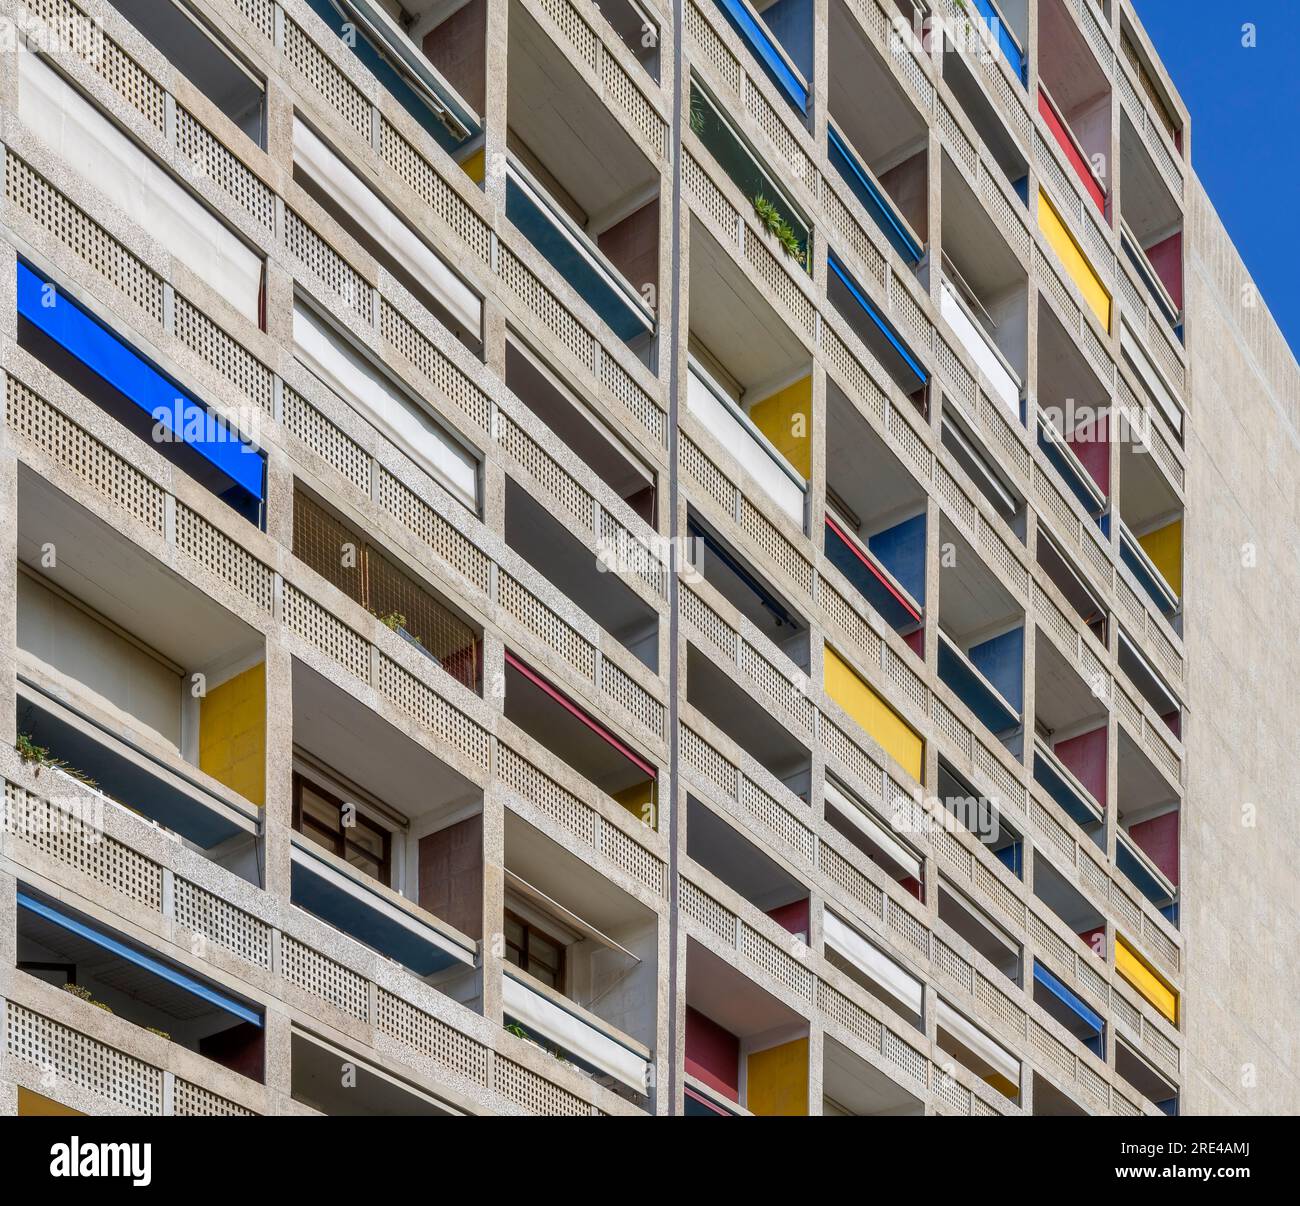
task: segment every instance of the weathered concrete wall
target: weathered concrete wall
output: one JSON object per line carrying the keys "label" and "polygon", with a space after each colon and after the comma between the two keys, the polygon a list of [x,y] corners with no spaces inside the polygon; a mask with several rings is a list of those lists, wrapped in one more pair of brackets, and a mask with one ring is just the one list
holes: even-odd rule
{"label": "weathered concrete wall", "polygon": [[1190,670],[1189,779],[1184,832],[1183,921],[1188,951],[1186,998],[1189,1040],[1183,1110],[1195,1113],[1300,1113],[1300,850],[1300,420],[1300,369],[1261,299],[1252,300],[1249,275],[1198,180],[1190,190],[1187,311],[1192,368],[1187,541],[1187,653]]}

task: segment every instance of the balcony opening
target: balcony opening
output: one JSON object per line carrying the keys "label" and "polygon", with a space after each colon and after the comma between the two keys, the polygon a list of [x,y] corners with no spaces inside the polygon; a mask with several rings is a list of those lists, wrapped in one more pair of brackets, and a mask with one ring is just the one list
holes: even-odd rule
{"label": "balcony opening", "polygon": [[743,1113],[760,1116],[803,1116],[809,1112],[809,1045],[807,1020],[695,940],[687,941],[685,1033],[686,1091],[696,1097],[688,1106],[699,1112],[725,1115]]}
{"label": "balcony opening", "polygon": [[1117,1074],[1144,1098],[1168,1116],[1179,1116],[1179,1088],[1126,1042],[1117,1038],[1115,1064]]}
{"label": "balcony opening", "polygon": [[827,908],[824,914],[823,927],[826,959],[888,1008],[915,1028],[922,1029],[923,981],[909,971],[851,924]]}
{"label": "balcony opening", "polygon": [[928,416],[928,390],[930,375],[891,321],[884,316],[856,280],[834,254],[829,253],[827,298],[903,395],[911,401],[921,415]]}
{"label": "balcony opening", "polygon": [[1116,859],[1120,869],[1145,898],[1173,924],[1178,924],[1180,861],[1180,804],[1177,790],[1159,771],[1143,747],[1121,726],[1119,733],[1117,807],[1120,830]]}
{"label": "balcony opening", "polygon": [[953,887],[941,875],[939,883],[939,919],[983,956],[1014,985],[1021,984],[1022,949],[1020,944],[989,916],[987,912]]}
{"label": "balcony opening", "polygon": [[877,815],[854,793],[828,777],[824,785],[825,814],[827,823],[920,902],[925,902],[924,860],[911,843],[897,833],[892,823]]}
{"label": "balcony opening", "polygon": [[1096,269],[1047,193],[1040,187],[1037,197],[1037,226],[1051,249],[1065,274],[1079,292],[1087,309],[1092,312],[1103,332],[1110,334],[1113,309],[1113,298]]}
{"label": "balcony opening", "polygon": [[926,495],[915,479],[837,384],[827,377],[826,506],[823,541],[826,557],[880,617],[899,633],[918,656],[924,657],[923,615],[925,602]]}
{"label": "balcony opening", "polygon": [[[1184,438],[1184,408],[1178,396],[1170,386],[1163,371],[1157,367],[1148,348],[1145,336],[1136,333],[1128,315],[1121,314],[1120,335],[1122,361],[1136,380],[1141,398],[1151,409],[1159,412],[1180,444]],[[1129,382],[1121,376],[1121,391]],[[1134,414],[1134,422],[1146,422],[1145,417],[1141,420]],[[1136,330],[1142,330],[1140,320]]]}
{"label": "balcony opening", "polygon": [[1129,681],[1139,692],[1166,724],[1173,735],[1181,739],[1181,705],[1162,677],[1152,666],[1148,659],[1121,628],[1119,632],[1118,660],[1121,669]]}
{"label": "balcony opening", "polygon": [[[105,795],[121,793],[120,803],[181,834],[251,880],[249,823],[266,799],[264,637],[37,475],[20,466],[18,489],[18,625],[19,673],[33,689],[32,702],[44,716],[32,716],[30,739],[39,748],[51,742],[48,755],[102,784]],[[137,769],[162,779],[161,786],[138,776]],[[58,549],[54,565],[46,553]]]}
{"label": "balcony opening", "polygon": [[1024,203],[1028,204],[1028,179],[1029,165],[1017,139],[1011,132],[1005,119],[983,89],[984,68],[977,60],[986,53],[982,47],[969,53],[957,53],[948,37],[943,60],[943,77],[986,150],[1001,170],[1007,182]]}
{"label": "balcony opening", "polygon": [[265,147],[265,84],[186,5],[175,0],[108,0],[112,5],[192,84],[258,147]]}
{"label": "balcony opening", "polygon": [[17,968],[125,1020],[253,1080],[264,1080],[264,1015],[261,1009],[218,985],[60,902],[20,884],[17,893]]}
{"label": "balcony opening", "polygon": [[579,607],[652,672],[657,672],[659,621],[658,612],[620,580],[620,573],[606,571],[586,544],[577,538],[561,518],[510,477],[506,478],[505,535],[508,546]]}
{"label": "balcony opening", "polygon": [[1033,1001],[1075,1037],[1090,1052],[1103,1062],[1106,1057],[1106,1025],[1104,1019],[1076,993],[1067,986],[1040,962],[1034,960]]}
{"label": "balcony opening", "polygon": [[593,868],[508,810],[505,816],[504,914],[500,929],[505,952],[504,1007],[507,1029],[539,1045],[629,1100],[644,1105],[650,1089],[650,1068],[656,1036],[656,1005],[658,978],[658,920],[655,913],[619,889]]}
{"label": "balcony opening", "polygon": [[17,264],[18,344],[117,422],[255,526],[265,527],[266,457],[253,441],[161,370],[91,312],[21,260]]}
{"label": "balcony opening", "polygon": [[1039,81],[1038,110],[1076,176],[1078,184],[1109,223],[1110,219],[1110,199],[1111,89],[1109,79],[1095,59],[1074,16],[1062,0],[1047,0],[1039,5]]}
{"label": "balcony opening", "polygon": [[1046,905],[1059,919],[1089,947],[1100,954],[1105,950],[1106,919],[1079,891],[1043,858],[1035,857],[1033,865],[1033,889],[1035,897]]}
{"label": "balcony opening", "polygon": [[1016,537],[1025,543],[1027,530],[1027,505],[1023,495],[1003,470],[996,455],[990,452],[987,444],[963,412],[945,393],[943,397],[941,436],[943,445],[964,472],[972,485],[998,513]]}
{"label": "balcony opening", "polygon": [[941,755],[938,764],[938,798],[945,808],[965,830],[975,835],[1016,878],[1024,879],[1023,853],[1024,847],[1022,834],[1005,820],[998,797],[990,798],[980,793]]}
{"label": "balcony opening", "polygon": [[463,1002],[478,998],[474,970],[477,941],[482,938],[483,860],[481,791],[469,779],[347,692],[295,658],[292,669],[293,760],[292,777],[292,902]]}
{"label": "balcony opening", "polygon": [[1132,575],[1141,591],[1177,631],[1181,631],[1183,574],[1183,503],[1147,448],[1130,439],[1122,445],[1118,496],[1120,519],[1120,551],[1122,563]]}
{"label": "balcony opening", "polygon": [[18,116],[25,128],[50,151],[54,159],[84,173],[88,182],[106,202],[148,234],[162,250],[186,266],[251,324],[265,327],[264,258],[199,199],[46,61],[43,55],[24,53],[17,60]]}
{"label": "balcony opening", "polygon": [[1023,423],[1023,392],[1027,373],[1029,288],[1027,275],[998,228],[947,152],[942,157],[943,195],[951,200],[943,208],[940,313],[956,340],[985,380],[984,389],[1001,405],[1013,423]]}
{"label": "balcony opening", "polygon": [[1103,648],[1108,647],[1109,610],[1102,597],[1092,588],[1087,579],[1044,528],[1040,526],[1037,533],[1037,563],[1060,592],[1075,614],[1089,629]]}
{"label": "balcony opening", "polygon": [[953,522],[943,515],[940,525],[939,644],[938,675],[985,727],[1017,757],[1023,743],[1024,667],[1024,615],[1019,605]]}
{"label": "balcony opening", "polygon": [[810,222],[754,148],[726,117],[724,107],[716,103],[703,84],[693,77],[690,86],[690,128],[716,162],[753,208],[760,225],[775,230],[780,222],[786,223],[780,240],[782,254],[791,259],[804,271],[810,273],[812,244]]}
{"label": "balcony opening", "polygon": [[692,796],[688,800],[687,829],[687,853],[689,857],[795,936],[807,943],[810,937],[809,896],[807,887],[761,850],[726,819]]}
{"label": "balcony opening", "polygon": [[1175,105],[1157,78],[1155,70],[1150,67],[1144,51],[1139,47],[1139,40],[1131,29],[1127,15],[1121,11],[1120,45],[1123,56],[1137,76],[1141,87],[1150,103],[1154,114],[1175,148],[1181,153],[1183,144],[1182,124]]}
{"label": "balcony opening", "polygon": [[298,361],[345,403],[408,456],[455,500],[475,515],[480,511],[479,455],[445,424],[441,418],[367,355],[332,322],[299,299],[295,301],[293,320],[293,350]]}
{"label": "balcony opening", "polygon": [[1176,1027],[1179,1023],[1179,994],[1121,934],[1115,934],[1115,965],[1118,972],[1142,997]]}
{"label": "balcony opening", "polygon": [[526,8],[515,0],[509,11],[507,217],[616,335],[653,368],[656,301],[659,282],[659,173],[607,107],[604,98],[589,87],[559,44],[536,24]]}
{"label": "balcony opening", "polygon": [[978,31],[983,54],[1000,56],[1012,74],[1024,86],[1027,75],[1027,55],[1024,48],[1027,44],[1029,0],[973,0],[968,7],[983,27]]}
{"label": "balcony opening", "polygon": [[789,521],[803,531],[806,523],[806,482],[811,471],[812,425],[811,390],[811,358],[806,348],[739,264],[720,246],[697,216],[691,219],[689,270],[689,354],[687,405],[691,418],[709,432]]}
{"label": "balcony opening", "polygon": [[700,575],[798,667],[806,672],[810,664],[809,628],[805,619],[752,568],[750,564],[722,539],[692,511],[688,514],[687,531],[692,540],[693,568]]}
{"label": "balcony opening", "polygon": [[632,747],[507,648],[505,655],[505,717],[650,828],[657,829],[657,769]]}
{"label": "balcony opening", "polygon": [[1019,1100],[1021,1063],[1009,1050],[951,1005],[941,999],[937,1003],[936,1045],[972,1073],[1012,1101]]}
{"label": "balcony opening", "polygon": [[[455,269],[420,236],[404,214],[395,209],[358,173],[297,115],[293,124],[293,178],[347,233],[445,327],[475,355],[480,354],[482,335],[482,301]],[[356,288],[350,280],[339,288]],[[354,296],[343,299],[355,306]]]}
{"label": "balcony opening", "polygon": [[827,696],[853,719],[914,782],[922,783],[924,772],[924,740],[883,697],[878,694],[859,673],[827,644],[823,650],[823,688]]}
{"label": "balcony opening", "polygon": [[1095,684],[1085,681],[1071,661],[1064,656],[1040,629],[1036,634],[1035,657],[1035,733],[1033,753],[1034,781],[1096,842],[1102,842],[1101,824],[1108,804],[1107,775],[1107,711],[1104,697],[1105,683],[1100,680]]}
{"label": "balcony opening", "polygon": [[806,800],[810,786],[811,751],[797,739],[791,727],[772,705],[756,697],[715,664],[692,643],[687,644],[687,698],[689,705],[697,710],[793,792]]}
{"label": "balcony opening", "polygon": [[662,35],[659,20],[652,7],[644,4],[639,0],[605,0],[599,11],[623,43],[638,61],[651,79],[660,82],[661,40]]}
{"label": "balcony opening", "polygon": [[828,160],[883,235],[908,266],[919,267],[929,238],[928,195],[928,133],[926,121],[900,86],[844,0],[833,0],[829,9],[829,91]]}
{"label": "balcony opening", "polygon": [[356,602],[469,690],[482,694],[482,632],[448,604],[437,592],[408,572],[317,499],[299,481],[294,483],[293,554]]}
{"label": "balcony opening", "polygon": [[440,1117],[461,1115],[461,1110],[319,1036],[299,1029],[295,1025],[291,1037],[291,1094],[294,1100],[327,1116],[370,1117]]}
{"label": "balcony opening", "polygon": [[823,1097],[822,1116],[844,1116],[919,1117],[924,1115],[923,1102],[907,1091],[896,1081],[844,1045],[828,1035],[824,1038],[822,1076]]}
{"label": "balcony opening", "polygon": [[1121,246],[1125,260],[1142,285],[1147,300],[1179,342],[1183,340],[1183,216],[1181,208],[1150,161],[1145,146],[1133,142],[1138,138],[1124,113],[1122,124],[1121,162],[1124,173],[1124,186],[1121,193]]}
{"label": "balcony opening", "polygon": [[540,355],[535,354],[513,333],[509,333],[506,345],[506,385],[559,439],[648,525],[656,526],[656,474],[630,448],[617,430],[607,425],[596,409],[588,407],[578,394],[568,388]]}
{"label": "balcony opening", "polygon": [[803,121],[809,110],[813,65],[813,0],[717,0],[718,7],[771,81]]}
{"label": "balcony opening", "polygon": [[438,0],[333,0],[306,0],[309,5],[409,115],[478,182],[482,177],[482,138],[480,114],[485,107],[486,0],[472,0],[464,4],[446,4]]}
{"label": "balcony opening", "polygon": [[1105,532],[1104,519],[1112,486],[1110,468],[1113,416],[1107,391],[1071,336],[1045,303],[1039,303],[1037,444],[1060,477],[1068,492]]}
{"label": "balcony opening", "polygon": [[1088,1117],[1088,1111],[1037,1072],[1033,1072],[1033,1115],[1053,1117]]}

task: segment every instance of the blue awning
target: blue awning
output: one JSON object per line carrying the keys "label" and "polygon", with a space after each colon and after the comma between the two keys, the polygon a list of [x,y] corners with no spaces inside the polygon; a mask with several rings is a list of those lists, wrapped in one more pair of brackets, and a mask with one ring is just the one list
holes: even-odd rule
{"label": "blue awning", "polygon": [[910,371],[919,379],[920,384],[924,385],[929,379],[929,374],[903,342],[890,323],[881,316],[834,254],[829,252],[827,265]]}
{"label": "blue awning", "polygon": [[194,400],[62,291],[19,260],[17,267],[17,312],[159,423],[257,500],[264,499],[265,463],[261,453],[205,406]]}
{"label": "blue awning", "polygon": [[758,59],[766,73],[800,113],[806,113],[808,96],[807,88],[790,67],[773,43],[772,36],[741,0],[716,0],[730,22]]}
{"label": "blue awning", "polygon": [[1101,1016],[1084,1003],[1074,992],[1067,987],[1040,963],[1035,959],[1034,966],[1034,979],[1056,997],[1073,1013],[1100,1035],[1104,1027],[1104,1022]]}
{"label": "blue awning", "polygon": [[263,1025],[262,1014],[204,982],[194,978],[174,967],[162,962],[107,934],[62,912],[54,907],[19,890],[16,897],[19,905],[78,936],[107,950],[143,969],[205,1000],[231,1014],[258,1027]]}
{"label": "blue awning", "polygon": [[828,158],[899,254],[910,264],[919,263],[924,252],[901,223],[891,203],[861,167],[856,156],[834,127],[828,124]]}

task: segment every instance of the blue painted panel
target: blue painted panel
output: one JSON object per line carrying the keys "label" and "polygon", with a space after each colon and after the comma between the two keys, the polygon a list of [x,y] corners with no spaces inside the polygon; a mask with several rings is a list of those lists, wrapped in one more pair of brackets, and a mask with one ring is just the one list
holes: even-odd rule
{"label": "blue painted panel", "polygon": [[17,307],[20,314],[150,416],[255,498],[262,500],[265,469],[263,455],[203,406],[188,396],[91,315],[20,261],[17,266]]}
{"label": "blue painted panel", "polygon": [[971,647],[966,653],[969,659],[1014,708],[1020,710],[1023,705],[1023,676],[1024,628],[1018,628]]}
{"label": "blue painted panel", "polygon": [[[478,126],[467,111],[430,77],[425,82],[470,133],[467,139],[457,139],[384,53],[357,29],[353,16],[332,0],[307,0],[308,4],[327,25],[372,73],[401,106],[446,150],[453,151],[477,134]],[[344,42],[345,25],[353,28]]]}
{"label": "blue painted panel", "polygon": [[787,55],[806,79],[811,79],[814,71],[813,16],[813,0],[776,0],[765,8],[761,14],[761,21],[768,27]]}
{"label": "blue painted panel", "polygon": [[1077,791],[1067,780],[1060,775],[1052,763],[1035,753],[1034,760],[1034,778],[1067,813],[1082,826],[1096,824],[1100,819],[1094,805]]}
{"label": "blue painted panel", "polygon": [[1023,868],[1022,864],[1023,848],[1021,841],[1015,841],[995,851],[996,857],[1018,878],[1023,878]]}
{"label": "blue painted panel", "polygon": [[750,48],[768,75],[799,113],[806,113],[808,96],[806,87],[791,70],[774,45],[771,34],[759,19],[755,17],[741,0],[717,0],[718,5],[733,27]]}
{"label": "blue painted panel", "polygon": [[1086,1024],[1100,1035],[1104,1027],[1104,1019],[1093,1010],[1040,963],[1034,960],[1034,979],[1062,1002]]}
{"label": "blue painted panel", "polygon": [[924,385],[928,380],[928,374],[904,343],[892,326],[879,314],[835,255],[828,254],[828,266],[889,345],[905,364],[908,370]]}
{"label": "blue painted panel", "polygon": [[260,1028],[263,1023],[261,1014],[215,988],[155,959],[107,934],[100,931],[19,890],[16,897],[20,906],[179,987],[205,1000],[231,1014]]}
{"label": "blue painted panel", "polygon": [[868,549],[919,604],[925,605],[925,557],[926,523],[923,512],[867,538]]}
{"label": "blue painted panel", "polygon": [[962,657],[945,642],[940,641],[938,655],[938,667],[940,677],[992,733],[997,734],[1015,728],[1021,719],[979,679]]}
{"label": "blue painted panel", "polygon": [[1116,851],[1116,865],[1156,908],[1163,908],[1169,904],[1170,894],[1160,882],[1125,844],[1119,842]]}
{"label": "blue painted panel", "polygon": [[825,551],[827,558],[855,587],[872,608],[896,630],[915,628],[917,618],[877,575],[868,568],[857,554],[840,536],[827,526],[825,532]]}
{"label": "blue painted panel", "polygon": [[1123,561],[1162,613],[1168,615],[1177,608],[1170,603],[1166,592],[1157,582],[1142,560],[1130,548],[1125,540],[1120,541],[1120,553]]}
{"label": "blue painted panel", "polygon": [[541,209],[515,179],[507,178],[507,217],[616,334],[627,342],[648,332],[649,328],[644,317],[574,246],[549,215]]}
{"label": "blue painted panel", "polygon": [[422,976],[426,976],[457,963],[454,957],[433,941],[424,939],[380,910],[368,907],[356,897],[294,860],[291,870],[291,901],[330,924]]}
{"label": "blue painted panel", "polygon": [[1025,57],[1006,23],[1002,20],[995,7],[989,0],[974,0],[975,6],[987,26],[995,32],[1000,52],[1023,85],[1026,78]]}
{"label": "blue painted panel", "polygon": [[865,172],[850,147],[832,126],[828,124],[828,154],[829,160],[898,253],[908,263],[915,264],[920,261],[924,250],[912,238],[898,217],[892,203]]}

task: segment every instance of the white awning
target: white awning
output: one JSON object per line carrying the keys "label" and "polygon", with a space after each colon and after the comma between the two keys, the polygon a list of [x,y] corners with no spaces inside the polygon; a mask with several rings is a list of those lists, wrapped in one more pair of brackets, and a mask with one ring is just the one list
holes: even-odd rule
{"label": "white awning", "polygon": [[295,303],[293,332],[296,357],[319,379],[427,469],[455,497],[473,512],[478,512],[478,483],[477,460],[434,419],[426,410],[395,387],[342,336],[306,306]]}
{"label": "white awning", "polygon": [[159,164],[33,52],[17,54],[19,81],[18,113],[23,124],[61,161],[74,166],[101,195],[154,238],[169,255],[184,265],[253,323],[259,323],[263,260]]}
{"label": "white awning", "polygon": [[921,861],[903,845],[881,824],[868,815],[865,810],[849,799],[831,780],[827,779],[825,783],[825,796],[827,803],[831,804],[904,870],[913,879],[920,881],[922,877]]}
{"label": "white awning", "polygon": [[826,945],[840,954],[891,995],[906,1005],[913,1013],[920,1014],[922,1002],[922,981],[908,973],[894,960],[879,950],[831,912],[824,913],[824,937]]}
{"label": "white awning", "polygon": [[299,119],[294,120],[294,163],[403,267],[415,277],[463,327],[477,338],[481,335],[481,301],[467,285],[339,157]]}
{"label": "white awning", "polygon": [[1174,397],[1164,378],[1138,337],[1131,329],[1126,321],[1121,319],[1121,348],[1129,363],[1176,433],[1181,435],[1183,414],[1182,407]]}
{"label": "white awning", "polygon": [[503,995],[504,1011],[519,1022],[525,1030],[531,1030],[553,1042],[564,1051],[601,1070],[640,1093],[646,1093],[649,1067],[647,1060],[513,977],[508,973],[504,976]]}
{"label": "white awning", "polygon": [[999,1044],[990,1038],[949,1005],[941,1000],[938,1002],[937,1021],[939,1026],[948,1032],[1011,1084],[1018,1085],[1020,1076],[1020,1063]]}

